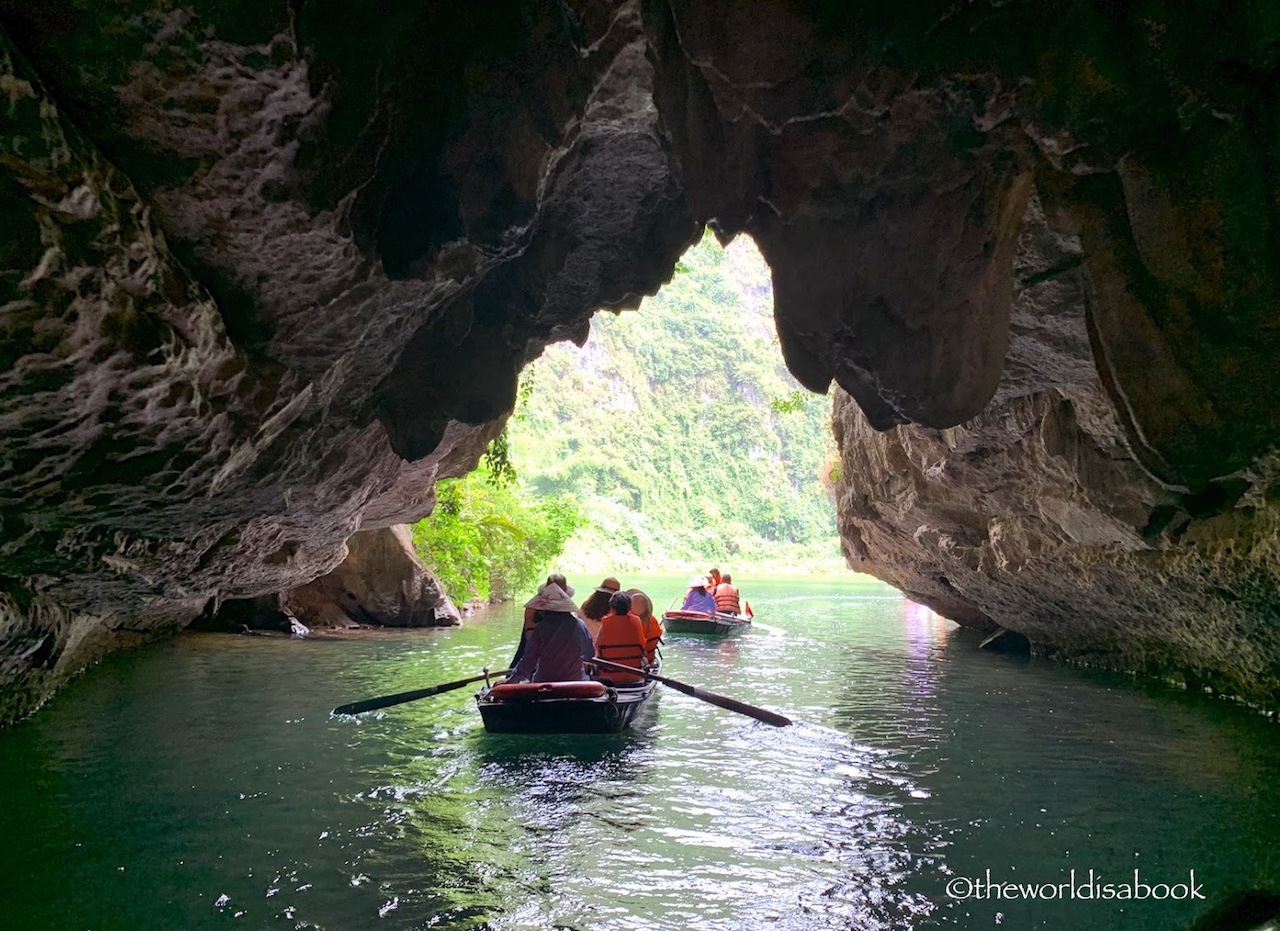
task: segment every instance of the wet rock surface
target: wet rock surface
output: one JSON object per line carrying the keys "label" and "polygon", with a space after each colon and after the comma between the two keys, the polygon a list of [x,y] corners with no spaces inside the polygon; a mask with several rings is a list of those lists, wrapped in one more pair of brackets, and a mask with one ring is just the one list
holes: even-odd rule
{"label": "wet rock surface", "polygon": [[1274,532],[1279,421],[1274,92],[1280,27],[1262,7],[1223,10],[1207,33],[1199,11],[1170,3],[1132,9],[1082,4],[1051,18],[1035,3],[840,4],[573,0],[562,4],[187,3],[0,0],[0,429],[0,719],[22,715],[102,649],[179,626],[230,600],[281,597],[337,567],[353,534],[409,521],[430,511],[435,479],[467,471],[511,410],[518,370],[553,340],[583,341],[596,308],[629,309],[658,288],[705,222],[727,237],[749,232],[772,265],[781,350],[803,385],[848,392],[835,409],[845,468],[840,521],[851,559],[969,624],[1000,623],[1047,649],[1133,668],[1186,669],[1244,695],[1276,697]]}

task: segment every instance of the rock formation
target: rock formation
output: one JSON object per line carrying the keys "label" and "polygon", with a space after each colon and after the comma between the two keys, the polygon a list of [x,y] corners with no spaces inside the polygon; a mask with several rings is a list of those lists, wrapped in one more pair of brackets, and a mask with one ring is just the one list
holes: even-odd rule
{"label": "rock formation", "polygon": [[408,526],[397,525],[392,527],[358,532],[349,539],[347,557],[331,572],[307,584],[283,593],[278,600],[280,609],[290,620],[295,618],[307,627],[344,627],[363,624],[397,627],[413,627],[457,625],[462,617],[437,580],[415,554]]}
{"label": "rock formation", "polygon": [[[0,720],[23,714],[100,650],[189,622],[212,604],[294,590],[336,566],[352,534],[414,519],[430,510],[435,478],[467,471],[511,408],[518,370],[553,340],[583,341],[596,308],[628,309],[659,286],[702,226],[755,237],[773,270],[778,331],[788,365],[814,391],[836,382],[861,408],[837,405],[847,472],[842,521],[852,558],[962,619],[1016,626],[1044,646],[1142,668],[1185,668],[1269,703],[1277,699],[1272,534],[1280,427],[1275,226],[1276,25],[1261,7],[1219,10],[1210,30],[1199,6],[1076,4],[1056,18],[1034,2],[821,3],[810,0],[578,0],[473,4],[49,0],[0,0],[0,383]],[[1157,572],[1167,610],[1143,614]]]}
{"label": "rock formation", "polygon": [[303,585],[280,592],[241,599],[208,602],[203,614],[188,625],[189,629],[242,633],[264,630],[305,636],[311,630],[373,626],[386,627],[416,627],[457,626],[462,616],[437,579],[417,555],[408,525],[395,525],[391,527],[357,532],[347,542],[346,557],[329,572]]}
{"label": "rock formation", "polygon": [[656,98],[691,205],[725,235],[750,232],[771,264],[781,348],[798,380],[817,391],[836,381],[835,427],[843,464],[838,520],[850,562],[965,623],[1017,629],[1041,652],[1203,684],[1274,708],[1280,704],[1280,543],[1276,535],[1280,471],[1280,383],[1270,371],[1278,352],[1274,85],[1280,24],[1249,12],[1217,10],[1208,40],[1204,11],[1165,4],[1136,11],[1081,3],[1059,18],[1030,3],[814,5],[655,0],[644,7],[657,67]]}
{"label": "rock formation", "polygon": [[1118,421],[1092,357],[1086,317],[1093,299],[1078,237],[1053,234],[1034,200],[1026,218],[1016,266],[1011,345],[1001,386],[984,412],[957,427],[939,430],[906,425],[877,433],[848,394],[837,392],[833,418],[841,458],[838,509],[844,551],[852,567],[876,575],[961,623],[988,629],[998,624],[1027,636],[1036,652],[1090,664],[1144,672],[1274,707],[1280,692],[1280,620],[1276,614],[1276,583],[1280,576],[1280,523],[1273,492],[1280,456],[1274,453],[1234,478],[1229,497],[1191,497],[1162,485],[1143,468]]}
{"label": "rock formation", "polygon": [[551,339],[584,339],[595,308],[632,306],[658,287],[698,228],[670,174],[656,121],[638,11],[599,3],[570,16],[532,4],[405,6],[395,17],[374,3],[341,6],[129,4],[111,8],[73,0],[49,5],[1,3],[0,87],[9,112],[0,137],[0,213],[10,225],[0,246],[0,499],[5,501],[0,551],[0,720],[22,715],[104,648],[183,625],[215,603],[295,589],[336,566],[352,534],[415,519],[430,511],[436,478],[468,471],[513,406],[517,370]]}

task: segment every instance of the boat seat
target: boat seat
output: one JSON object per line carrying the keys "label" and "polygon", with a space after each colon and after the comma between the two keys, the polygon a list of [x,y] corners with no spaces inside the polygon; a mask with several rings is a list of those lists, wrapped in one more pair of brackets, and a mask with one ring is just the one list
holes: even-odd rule
{"label": "boat seat", "polygon": [[599,681],[579,681],[502,683],[494,686],[488,693],[488,698],[495,701],[526,701],[556,698],[592,698],[604,696],[607,687]]}

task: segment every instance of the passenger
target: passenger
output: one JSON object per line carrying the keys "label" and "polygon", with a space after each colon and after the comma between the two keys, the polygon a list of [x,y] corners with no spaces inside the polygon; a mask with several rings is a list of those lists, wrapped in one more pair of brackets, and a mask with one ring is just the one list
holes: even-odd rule
{"label": "passenger", "polygon": [[725,573],[720,584],[714,590],[713,594],[717,612],[738,615],[742,613],[740,592],[732,583],[731,574]]}
{"label": "passenger", "polygon": [[527,640],[525,652],[507,680],[514,682],[530,680],[537,682],[560,681],[580,681],[588,679],[583,663],[593,657],[595,653],[590,634],[585,624],[576,614],[577,607],[564,589],[550,582],[527,605],[535,610],[535,625]]}
{"label": "passenger", "polygon": [[647,662],[651,665],[657,662],[657,650],[664,632],[661,623],[654,613],[651,599],[642,590],[632,589],[627,592],[632,598],[631,613],[640,618],[646,637],[645,653]]}
{"label": "passenger", "polygon": [[528,635],[530,634],[536,622],[536,609],[531,606],[538,595],[542,594],[545,585],[556,584],[569,596],[574,595],[574,589],[568,585],[565,575],[558,573],[552,573],[547,579],[543,586],[539,588],[533,599],[526,603],[524,610],[522,632],[516,652],[509,666],[513,668],[518,664],[526,649]]}
{"label": "passenger", "polygon": [[721,583],[722,577],[719,569],[714,567],[707,573],[708,585],[708,590],[714,593],[715,588]]}
{"label": "passenger", "polygon": [[600,629],[600,621],[609,612],[609,600],[612,595],[620,590],[620,583],[616,578],[607,577],[581,605],[581,616],[586,622],[593,639],[598,636]]}
{"label": "passenger", "polygon": [[715,598],[707,591],[708,580],[700,576],[693,576],[688,583],[688,591],[682,604],[682,610],[714,614],[716,610]]}
{"label": "passenger", "polygon": [[[645,664],[646,648],[646,635],[641,619],[631,612],[632,597],[624,592],[615,592],[609,600],[610,613],[602,618],[600,631],[595,644],[596,656],[601,659],[635,668],[643,668]],[[632,684],[644,681],[643,677],[633,673],[622,672],[602,666],[597,672],[596,678],[614,685]]]}

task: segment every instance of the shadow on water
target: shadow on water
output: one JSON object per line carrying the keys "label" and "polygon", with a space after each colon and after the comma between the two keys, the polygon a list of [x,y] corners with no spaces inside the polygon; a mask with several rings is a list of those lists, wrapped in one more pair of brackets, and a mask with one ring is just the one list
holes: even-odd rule
{"label": "shadow on water", "polygon": [[603,781],[619,782],[645,778],[647,760],[653,745],[651,709],[645,709],[637,727],[619,734],[599,735],[529,735],[499,734],[477,731],[468,740],[469,751],[479,766],[482,777],[505,788],[520,791],[536,786],[551,786],[564,794],[563,801],[574,802],[574,789],[588,791]]}
{"label": "shadow on water", "polygon": [[[480,728],[473,707],[423,713],[424,728],[402,721],[398,736],[388,739],[388,720],[369,717],[381,754],[369,757],[364,787],[346,799],[348,807],[360,815],[339,841],[347,844],[353,886],[371,884],[383,897],[378,913],[398,927],[483,928],[542,926],[546,915],[566,908],[565,874],[584,873],[582,838],[600,830],[625,831],[633,828],[618,804],[637,795],[635,786],[646,781],[653,742],[648,708],[635,732],[598,736],[489,734]],[[466,713],[472,725],[441,729],[439,724]],[[333,719],[335,728],[350,723]]]}

